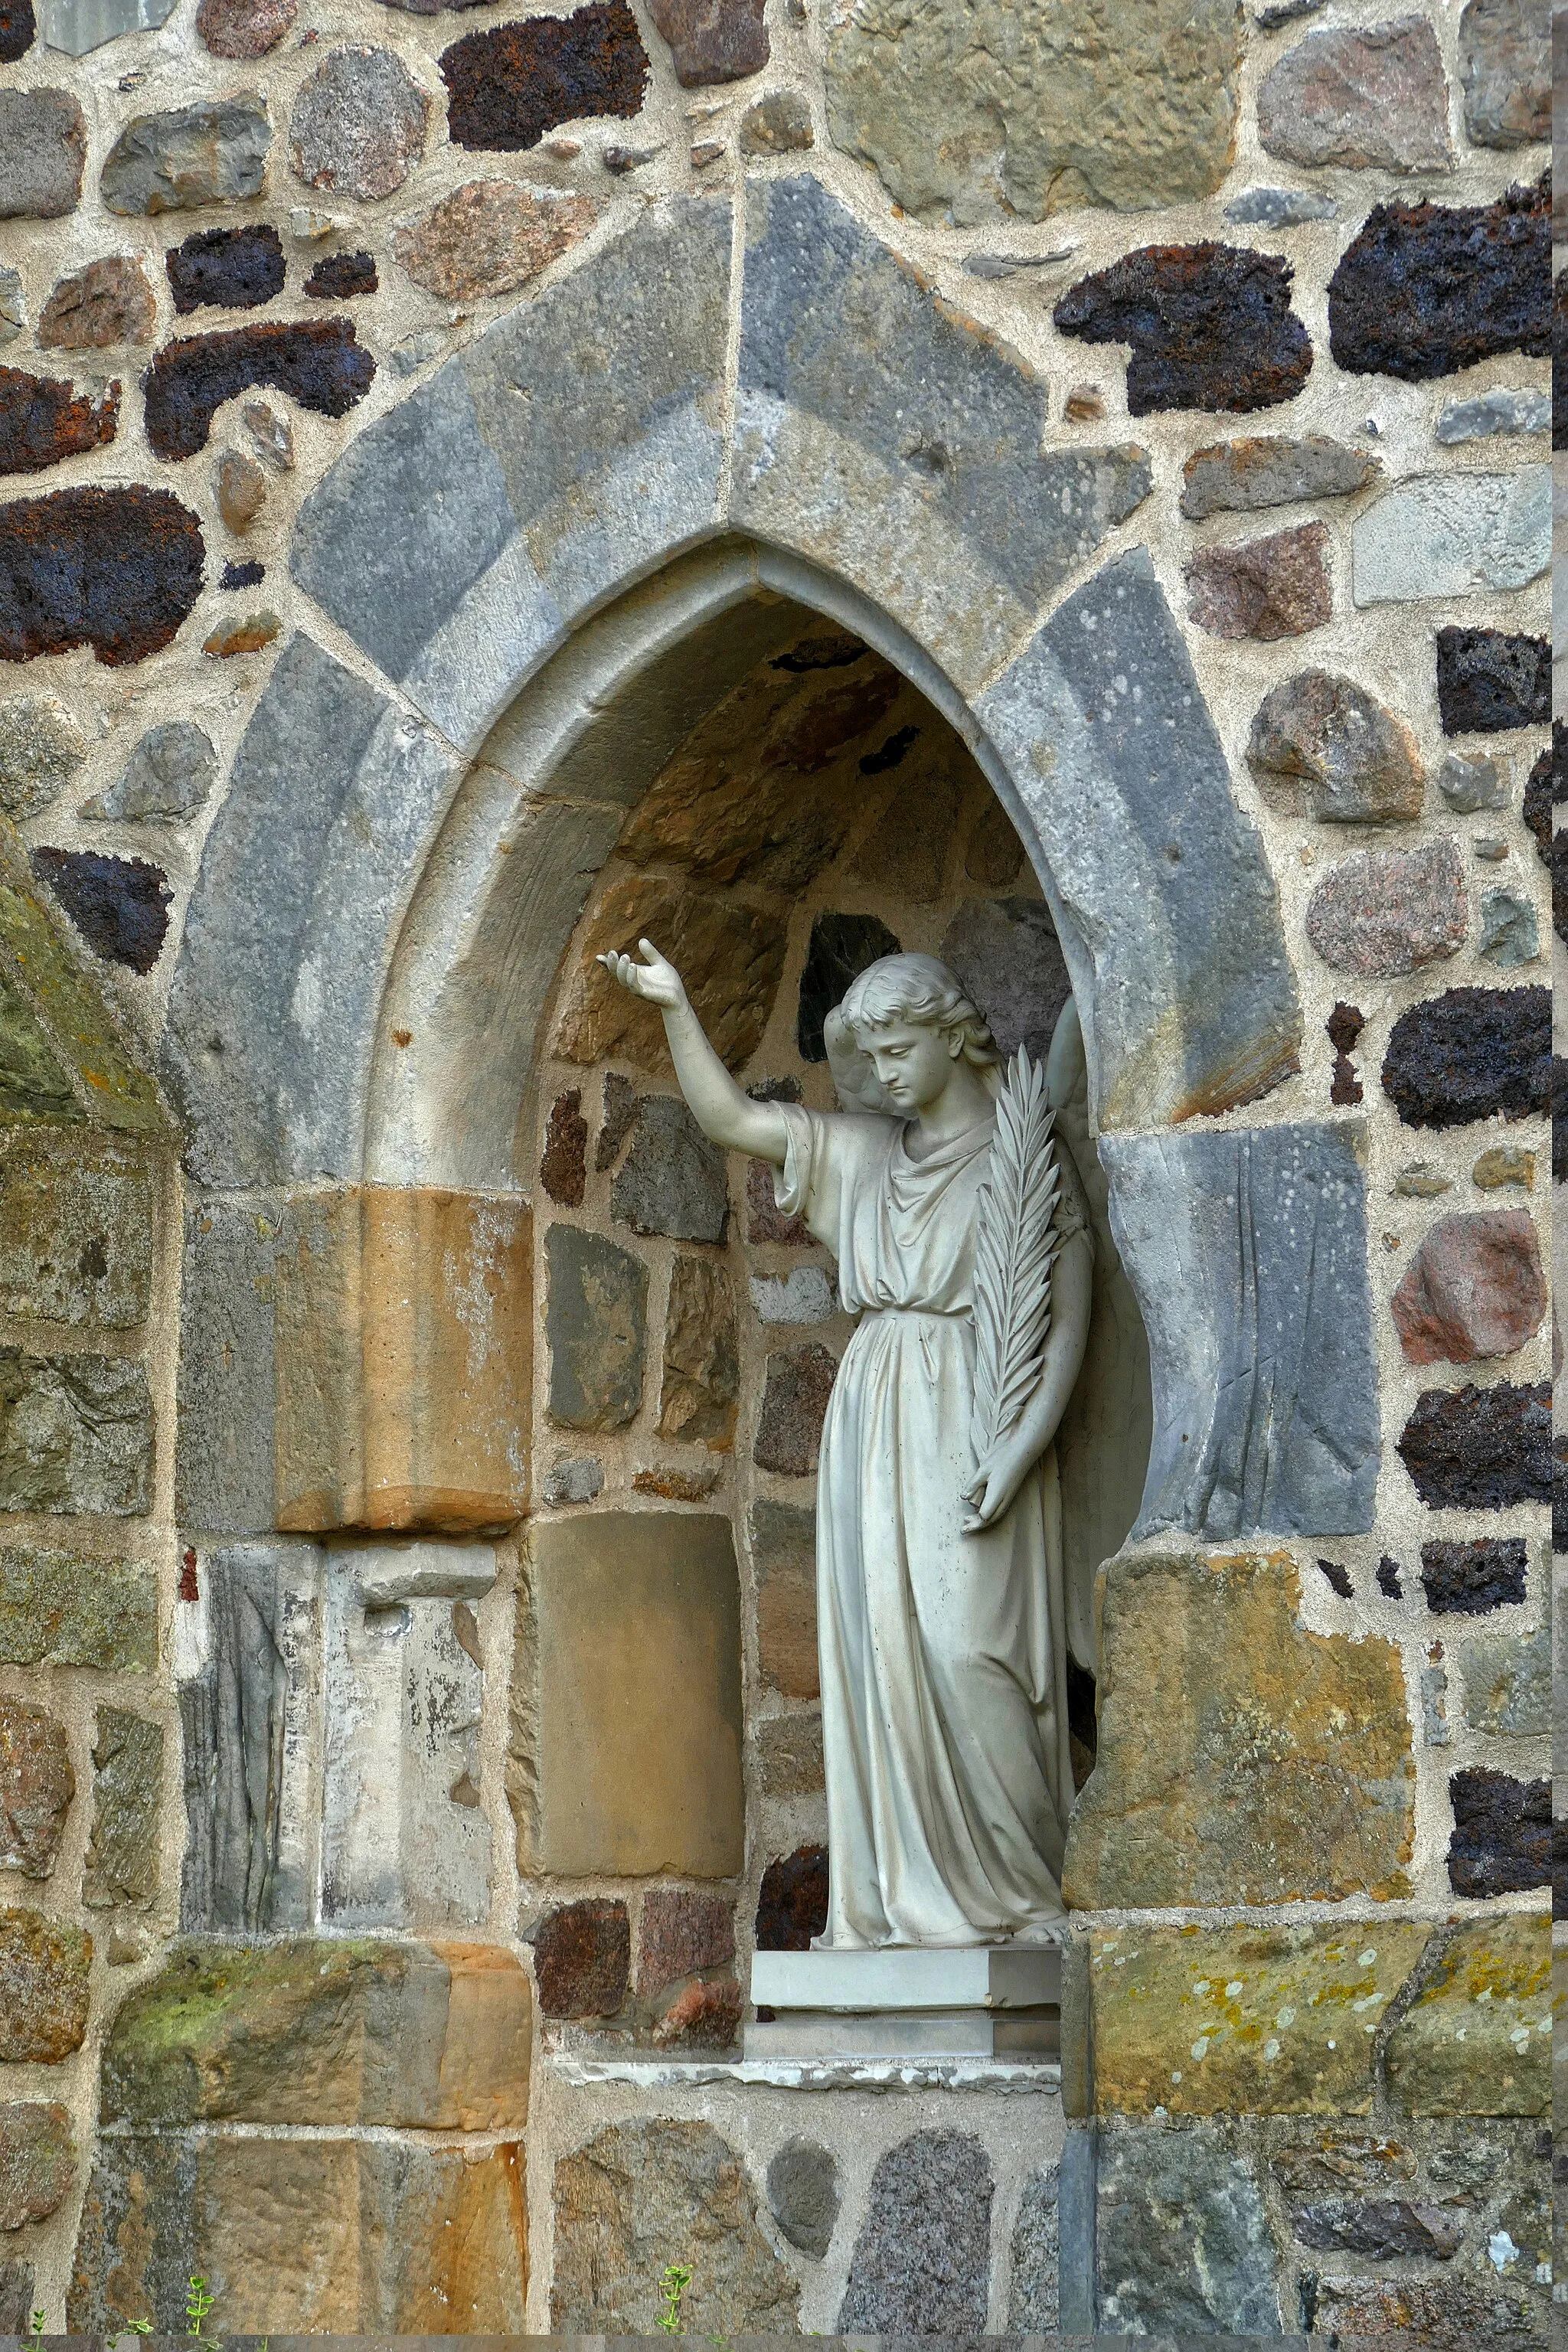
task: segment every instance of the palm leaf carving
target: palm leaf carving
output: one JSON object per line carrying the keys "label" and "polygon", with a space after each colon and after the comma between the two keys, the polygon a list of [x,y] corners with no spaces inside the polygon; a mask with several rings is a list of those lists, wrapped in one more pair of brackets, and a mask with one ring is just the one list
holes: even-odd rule
{"label": "palm leaf carving", "polygon": [[975,1388],[971,1436],[976,1465],[1014,1429],[1038,1381],[1050,1321],[1051,1270],[1060,1244],[1054,1222],[1061,1181],[1052,1139],[1056,1113],[1047,1104],[1044,1071],[1021,1046],[1012,1061],[998,1106],[988,1173],[980,1192],[974,1261],[973,1317],[975,1335]]}

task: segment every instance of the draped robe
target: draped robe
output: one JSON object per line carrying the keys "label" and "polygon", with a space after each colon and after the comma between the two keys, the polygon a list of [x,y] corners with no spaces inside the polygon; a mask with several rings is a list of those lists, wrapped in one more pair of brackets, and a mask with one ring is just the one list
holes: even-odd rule
{"label": "draped robe", "polygon": [[[1054,1450],[1047,1448],[997,1524],[964,1534],[961,1492],[973,1472],[970,1431],[974,1374],[972,1286],[977,1204],[995,1125],[989,1119],[917,1160],[908,1154],[903,1124],[880,1116],[826,1115],[785,1104],[786,1160],[774,1183],[780,1208],[800,1215],[837,1258],[841,1303],[860,1318],[834,1381],[821,1445],[817,1507],[818,1629],[830,1863],[829,1916],[822,1947],[954,1946],[1048,1936],[1064,1916],[1058,1879],[1073,1786],[1068,1752],[1061,1517]],[[1089,1232],[1082,1192],[1068,1156],[1060,1150],[1059,1233]]]}

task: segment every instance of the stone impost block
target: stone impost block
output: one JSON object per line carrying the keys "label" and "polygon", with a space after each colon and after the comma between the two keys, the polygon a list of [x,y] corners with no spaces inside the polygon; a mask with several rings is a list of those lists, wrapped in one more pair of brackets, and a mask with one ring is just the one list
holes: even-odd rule
{"label": "stone impost block", "polygon": [[205,2278],[234,2328],[255,2334],[438,2335],[455,2330],[511,2336],[523,2330],[527,2265],[523,2149],[518,2142],[469,2150],[397,2141],[302,2138],[282,2141],[174,2132],[107,2135],[100,2141],[85,2203],[67,2302],[72,2329],[114,2333],[129,2320],[152,2318],[160,2334],[182,2330],[190,2276]]}
{"label": "stone impost block", "polygon": [[519,1962],[504,1948],[459,1943],[389,1942],[336,1937],[251,1946],[195,1941],[177,1949],[159,1974],[131,1995],[111,2026],[102,2062],[101,2115],[108,2125],[163,2128],[226,2121],[303,2126],[381,2126],[447,2131],[505,2131],[527,2120],[532,1993]]}
{"label": "stone impost block", "polygon": [[750,190],[731,511],[736,520],[858,585],[929,649],[960,685],[973,691],[1029,626],[1043,603],[1150,494],[1148,455],[1134,445],[1040,453],[1046,388],[1022,356],[932,291],[915,270],[868,232],[813,176],[754,184]]}
{"label": "stone impost block", "polygon": [[527,1507],[532,1326],[531,1217],[521,1201],[431,1191],[368,1187],[295,1199],[289,1248],[277,1260],[275,1502],[278,1526],[291,1530],[418,1528],[458,1532],[515,1521]]}
{"label": "stone impost block", "polygon": [[520,1865],[527,1872],[611,1876],[671,1874],[714,1879],[739,1872],[743,1856],[739,1584],[730,1522],[713,1514],[617,1511],[532,1527],[530,1535],[514,1665],[508,1790],[517,1821]]}
{"label": "stone impost block", "polygon": [[1549,2116],[1552,2105],[1552,1930],[1549,1916],[1541,1912],[1476,1920],[1461,1926],[1442,1953],[1439,1963],[1390,2036],[1386,2063],[1390,2098],[1397,2110],[1410,2116]]}
{"label": "stone impost block", "polygon": [[1092,1931],[1090,1954],[1095,2102],[1100,2115],[1131,2114],[1367,2114],[1373,2105],[1375,2032],[1434,1932],[1426,1922],[1385,1919],[1337,1926],[1202,1928],[1175,1926],[1108,1927]]}
{"label": "stone impost block", "polygon": [[1264,1129],[1102,1138],[1100,1152],[1110,1173],[1110,1222],[1148,1332],[1155,1409],[1153,1439],[1138,1536],[1177,1527],[1222,1543],[1254,1528],[1319,1535],[1361,1532],[1372,1526],[1381,1435],[1366,1266],[1365,1187],[1356,1128],[1300,1123]]}
{"label": "stone impost block", "polygon": [[1147,552],[1141,548],[1119,558],[1069,598],[976,707],[1018,782],[1041,858],[1068,920],[1058,926],[1081,1002],[1094,1005],[1090,1061],[1100,1129],[1159,1124],[1219,1111],[1263,1096],[1297,1066],[1301,1017],[1280,925],[1277,894],[1258,835],[1236,803],[1223,748]]}
{"label": "stone impost block", "polygon": [[[1301,1625],[1300,1570],[1288,1557],[1228,1557],[1120,1560],[1107,1573],[1101,1607],[1099,1765],[1080,1797],[1069,1831],[1063,1882],[1071,1906],[1088,1909],[1331,1899],[1364,1890],[1384,1897],[1405,1893],[1415,1830],[1415,1769],[1401,1654],[1392,1641],[1313,1633]],[[1158,1710],[1147,1705],[1153,1688],[1164,1694]]]}

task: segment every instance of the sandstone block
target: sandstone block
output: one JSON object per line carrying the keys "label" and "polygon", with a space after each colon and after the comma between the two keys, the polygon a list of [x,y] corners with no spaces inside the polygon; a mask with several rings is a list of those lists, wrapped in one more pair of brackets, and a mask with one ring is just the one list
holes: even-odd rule
{"label": "sandstone block", "polygon": [[308,76],[294,100],[288,127],[290,169],[306,185],[363,202],[384,198],[401,185],[424,154],[430,100],[398,58],[384,48],[359,46],[335,49]]}
{"label": "sandstone block", "polygon": [[724,1239],[728,1216],[726,1154],[705,1138],[684,1102],[673,1097],[650,1096],[640,1101],[628,1150],[612,1187],[611,1202],[614,1219],[637,1233],[717,1243]]}
{"label": "sandstone block", "polygon": [[9,1548],[0,1551],[0,1662],[19,1664],[83,1665],[101,1669],[151,1670],[157,1660],[157,1597],[155,1570],[148,1564],[124,1560],[100,1561],[60,1551]]}
{"label": "sandstone block", "polygon": [[1551,2112],[1551,1925],[1542,1915],[1515,1914],[1466,1923],[1454,1932],[1435,1971],[1390,2036],[1385,2061],[1390,2096],[1395,2109],[1406,2115],[1541,2116]]}
{"label": "sandstone block", "polygon": [[727,1877],[742,1868],[743,1845],[739,1585],[729,1520],[716,1515],[641,1511],[604,1513],[531,1528],[526,1574],[527,1607],[520,1610],[508,1788],[518,1826],[520,1864],[525,1871],[616,1876],[674,1874],[700,1878]]}
{"label": "sandstone block", "polygon": [[1145,247],[1080,280],[1057,302],[1052,316],[1060,331],[1094,342],[1131,343],[1126,382],[1129,414],[1137,415],[1180,408],[1247,412],[1292,398],[1312,368],[1312,347],[1306,330],[1290,307],[1291,266],[1279,257],[1215,243]]}
{"label": "sandstone block", "polygon": [[1508,990],[1455,988],[1407,1009],[1392,1024],[1381,1080],[1405,1124],[1443,1129],[1499,1114],[1513,1119],[1546,1111],[1551,1099],[1551,1049],[1549,992],[1543,986]]}
{"label": "sandstone block", "polygon": [[770,61],[770,42],[763,18],[763,0],[650,0],[649,12],[658,32],[670,45],[678,81],[687,89],[725,84],[758,72]]}
{"label": "sandstone block", "polygon": [[1485,1767],[1473,1767],[1451,1775],[1448,1788],[1455,1822],[1447,1859],[1450,1885],[1457,1895],[1480,1899],[1551,1885],[1552,1873],[1552,1783],[1544,1778],[1530,1781]]}
{"label": "sandstone block", "polygon": [[1552,139],[1552,25],[1549,0],[1468,0],[1460,19],[1458,58],[1467,136],[1479,146],[1510,149]]}
{"label": "sandstone block", "polygon": [[0,1909],[0,2061],[55,2063],[80,2047],[86,2033],[92,1940],[85,1932],[27,1908]]}
{"label": "sandstone block", "polygon": [[[689,1443],[704,1442],[712,1451],[730,1451],[733,1443],[740,1384],[736,1314],[732,1287],[727,1270],[710,1260],[678,1255],[673,1263],[665,1337],[658,1426],[659,1435]],[[635,1141],[627,1167],[637,1155]]]}
{"label": "sandstone block", "polygon": [[[1101,1602],[1100,1761],[1073,1815],[1064,1871],[1069,1902],[1083,1908],[1332,1898],[1363,1889],[1385,1896],[1405,1892],[1414,1838],[1415,1769],[1399,1654],[1392,1643],[1314,1634],[1301,1627],[1300,1572],[1285,1557],[1125,1561],[1110,1573]],[[1170,1688],[1182,1694],[1153,1723],[1137,1697],[1156,1658],[1184,1663]],[[1242,1754],[1233,1727],[1244,1717],[1253,1729]]]}
{"label": "sandstone block", "polygon": [[826,2254],[840,2208],[841,2199],[836,2161],[828,2148],[797,2137],[784,2142],[771,2158],[766,2176],[766,2192],[771,2211],[781,2231],[793,2245],[818,2260]]}
{"label": "sandstone block", "polygon": [[1268,642],[1308,633],[1332,618],[1332,593],[1326,562],[1328,535],[1323,524],[1313,522],[1248,542],[1204,549],[1186,567],[1191,616],[1209,633],[1226,639],[1251,637]]}
{"label": "sandstone block", "polygon": [[596,219],[598,207],[585,197],[559,195],[501,178],[470,182],[395,232],[394,249],[403,271],[416,284],[447,300],[492,298],[521,287],[584,236]]}
{"label": "sandstone block", "polygon": [[1458,1391],[1425,1391],[1410,1416],[1397,1447],[1423,1501],[1430,1507],[1500,1509],[1529,1502],[1548,1502],[1552,1493],[1551,1417],[1550,1385],[1500,1382],[1486,1390],[1468,1385]]}
{"label": "sandstone block", "polygon": [[11,1696],[0,1696],[0,1867],[17,1869],[28,1878],[46,1879],[53,1869],[76,1783],[64,1727],[44,1708]]}
{"label": "sandstone block", "polygon": [[1127,2127],[1101,2136],[1097,2177],[1096,2255],[1102,2324],[1121,2332],[1144,2333],[1165,2327],[1257,2341],[1280,2333],[1280,2267],[1254,2165],[1220,2129],[1197,2126],[1173,2129]]}
{"label": "sandstone block", "polygon": [[239,450],[224,451],[214,473],[219,512],[227,530],[243,535],[259,517],[265,506],[269,487],[267,476],[256,458]]}
{"label": "sandstone block", "polygon": [[1508,1354],[1524,1344],[1540,1326],[1547,1308],[1545,1280],[1534,1223],[1524,1210],[1469,1212],[1443,1218],[1425,1237],[1390,1302],[1406,1361],[1422,1363],[1444,1360],[1460,1363]]}
{"label": "sandstone block", "polygon": [[681,1889],[655,1888],[644,1896],[639,1927],[637,1979],[638,1997],[651,2000],[671,1985],[703,1969],[724,1967],[735,1958],[734,1917],[730,1905],[721,1898]]}
{"label": "sandstone block", "polygon": [[714,1047],[732,1069],[741,1067],[757,1049],[771,1013],[784,960],[784,928],[777,916],[731,904],[707,889],[697,890],[658,878],[632,876],[608,886],[588,927],[578,963],[566,989],[553,1051],[566,1060],[591,1065],[607,1057],[625,1058],[644,1070],[666,1067],[664,1032],[657,1010],[620,991],[595,961],[601,950],[627,948],[640,936],[648,936],[680,969],[691,1002]]}
{"label": "sandstone block", "polygon": [[535,147],[546,131],[582,116],[635,116],[640,111],[651,68],[636,20],[625,0],[590,0],[567,16],[543,16],[487,28],[452,44],[440,57],[440,70],[449,90],[448,126],[453,144],[477,150],[516,152]]}
{"label": "sandstone block", "polygon": [[1459,952],[1468,929],[1468,901],[1462,853],[1456,838],[1443,835],[1411,852],[1363,851],[1338,864],[1315,886],[1308,907],[1306,929],[1312,946],[1331,969],[1359,977],[1398,977]]}
{"label": "sandstone block", "polygon": [[132,118],[120,133],[100,173],[100,194],[108,211],[124,215],[157,215],[169,211],[248,200],[263,192],[272,132],[264,100],[247,92],[231,99]]}
{"label": "sandstone block", "polygon": [[458,1531],[507,1525],[527,1507],[532,1332],[531,1227],[528,1208],[515,1200],[428,1190],[357,1187],[300,1199],[287,1249],[277,1258],[274,1489],[279,1528],[310,1531],[342,1527]]}
{"label": "sandstone block", "polygon": [[86,2200],[68,2298],[72,2328],[113,2334],[129,2319],[153,2317],[161,2333],[183,2327],[188,2277],[200,2274],[240,2330],[275,2336],[300,2329],[328,2334],[431,2334],[454,2329],[511,2336],[523,2328],[527,2264],[522,2144],[514,2141],[471,2153],[466,2147],[302,2138],[281,2141],[174,2133],[117,2136],[101,2141]]}
{"label": "sandstone block", "polygon": [[47,805],[79,771],[87,757],[87,740],[74,714],[53,696],[27,694],[0,702],[0,804],[12,817],[24,821]]}
{"label": "sandstone block", "polygon": [[919,217],[971,226],[1015,214],[1029,220],[1087,204],[1130,211],[1202,199],[1220,185],[1233,153],[1242,23],[1236,12],[1211,0],[1194,9],[1161,4],[1131,19],[1099,0],[1075,0],[1068,7],[952,5],[950,0],[897,8],[878,0],[835,0],[826,18],[826,68],[830,128],[836,145],[874,165],[893,200]]}
{"label": "sandstone block", "polygon": [[1498,1146],[1489,1148],[1479,1155],[1472,1170],[1472,1181],[1480,1190],[1490,1191],[1505,1187],[1518,1187],[1526,1191],[1533,1190],[1537,1158],[1533,1151],[1520,1146]]}
{"label": "sandstone block", "polygon": [[1298,674],[1269,691],[1254,718],[1247,758],[1262,788],[1292,813],[1310,812],[1323,822],[1386,823],[1420,816],[1425,790],[1425,770],[1412,730],[1352,681],[1320,669]]}
{"label": "sandstone block", "polygon": [[1503,730],[1531,724],[1544,724],[1551,717],[1551,646],[1544,637],[1457,625],[1442,627],[1436,634],[1436,677],[1439,711],[1445,734]]}
{"label": "sandstone block", "polygon": [[1446,77],[1436,33],[1425,17],[1408,16],[1375,26],[1310,33],[1271,68],[1260,86],[1258,101],[1259,137],[1267,152],[1306,166],[1334,165],[1408,172],[1452,169]]}
{"label": "sandstone block", "polygon": [[825,1786],[821,1716],[814,1711],[771,1717],[758,1726],[755,1738],[760,1787],[764,1796],[782,1800],[819,1793]]}
{"label": "sandstone block", "polygon": [[952,2129],[917,2131],[880,2157],[873,2172],[866,2212],[853,2252],[837,2326],[842,2334],[910,2335],[928,2331],[957,2337],[984,2329],[988,2300],[994,2173],[981,2141]]}
{"label": "sandstone block", "polygon": [[0,92],[0,218],[56,218],[73,212],[79,201],[87,151],[87,128],[81,108],[74,96],[61,89],[8,89]]}
{"label": "sandstone block", "polygon": [[1384,1918],[1372,1924],[1187,1929],[1175,1925],[1096,1929],[1091,1937],[1090,1977],[1095,2037],[1095,2099],[1100,2115],[1150,2114],[1162,2107],[1173,2116],[1241,2113],[1369,2115],[1373,2095],[1373,2042],[1377,2026],[1421,1958],[1433,1931],[1426,1922]]}
{"label": "sandstone block", "polygon": [[1463,1653],[1464,1719],[1471,1728],[1500,1738],[1545,1738],[1552,1735],[1552,1638],[1549,1627],[1522,1633],[1496,1634],[1469,1643]]}
{"label": "sandstone block", "polygon": [[647,1271],[641,1260],[600,1236],[560,1224],[550,1227],[545,1244],[547,1291],[545,1330],[550,1351],[549,1415],[560,1427],[614,1430],[634,1420],[641,1403],[644,1370]]}
{"label": "sandstone block", "polygon": [[82,1895],[83,1906],[97,1909],[123,1905],[144,1909],[155,1899],[159,1882],[159,1819],[163,1794],[164,1737],[163,1727],[121,1707],[102,1706],[98,1711],[94,1749],[94,1815],[85,1862]]}
{"label": "sandstone block", "polygon": [[815,1699],[819,1694],[814,1512],[762,1499],[752,1505],[750,1523],[758,1584],[757,1613],[759,1664],[763,1681],[788,1697]]}
{"label": "sandstone block", "polygon": [[626,1905],[618,1901],[589,1898],[549,1913],[534,1934],[535,1969],[541,2013],[547,2018],[577,2019],[615,2017],[623,2009],[627,1996],[630,1963],[630,1926]]}
{"label": "sandstone block", "polygon": [[1356,518],[1352,529],[1353,594],[1357,606],[1517,591],[1545,573],[1551,562],[1551,468],[1542,464],[1506,473],[1416,477],[1384,492]]}
{"label": "sandstone block", "polygon": [[531,2031],[531,1992],[517,1959],[500,1948],[446,1942],[428,1944],[329,1937],[249,1945],[197,1941],[180,1947],[156,1976],[132,1991],[110,2027],[101,2064],[103,2120],[162,2127],[229,2120],[266,2124],[387,2126],[448,2131],[501,2131],[526,2121]]}
{"label": "sandstone block", "polygon": [[58,2105],[9,2102],[0,2105],[0,2230],[9,2231],[44,2220],[58,2209],[74,2182],[76,2152],[68,2110]]}
{"label": "sandstone block", "polygon": [[1184,464],[1181,511],[1191,520],[1203,520],[1219,511],[1252,511],[1322,498],[1348,496],[1364,488],[1383,476],[1382,461],[1369,453],[1316,435],[1299,439],[1283,436],[1256,436],[1215,444],[1194,452]]}
{"label": "sandstone block", "polygon": [[774,1353],[767,1359],[766,1382],[752,1455],[759,1467],[790,1476],[807,1476],[816,1471],[827,1402],[837,1367],[837,1358],[817,1342]]}
{"label": "sandstone block", "polygon": [[1490,205],[1442,207],[1428,202],[1376,205],[1340,260],[1328,287],[1331,351],[1338,365],[1352,373],[1384,373],[1405,381],[1427,381],[1514,350],[1543,357],[1550,348],[1551,326],[1544,301],[1551,243],[1550,199],[1543,185],[1512,188]]}
{"label": "sandstone block", "polygon": [[556,2258],[551,2296],[551,2327],[556,2333],[649,2333],[659,2317],[658,2278],[666,2263],[683,2263],[692,2273],[680,2307],[685,2327],[730,2334],[794,2334],[798,2328],[799,2288],[785,2263],[772,2251],[759,2226],[754,2191],[740,2157],[709,2123],[637,2121],[605,2126],[578,2151],[557,2161],[553,2187]]}
{"label": "sandstone block", "polygon": [[0,1349],[0,1509],[136,1516],[150,1508],[153,1447],[153,1409],[141,1364],[89,1353],[36,1357],[17,1349]]}

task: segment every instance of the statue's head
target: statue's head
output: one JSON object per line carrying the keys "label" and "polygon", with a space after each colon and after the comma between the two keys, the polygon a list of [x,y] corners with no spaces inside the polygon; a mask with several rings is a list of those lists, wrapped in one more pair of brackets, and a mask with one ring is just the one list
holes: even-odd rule
{"label": "statue's head", "polygon": [[840,1097],[857,1108],[913,1117],[943,1089],[957,1063],[980,1075],[989,1092],[994,1089],[1003,1061],[987,1023],[952,971],[936,958],[918,953],[902,953],[879,960],[858,976],[824,1031]]}

